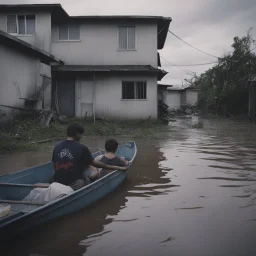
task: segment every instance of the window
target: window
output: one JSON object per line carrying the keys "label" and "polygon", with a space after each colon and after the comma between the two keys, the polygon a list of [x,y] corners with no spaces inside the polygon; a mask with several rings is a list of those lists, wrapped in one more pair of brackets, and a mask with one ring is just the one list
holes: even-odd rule
{"label": "window", "polygon": [[146,86],[146,82],[123,82],[122,85],[122,99],[146,99],[146,91],[147,87]]}
{"label": "window", "polygon": [[80,27],[75,25],[60,25],[59,28],[59,39],[60,41],[64,40],[71,40],[69,41],[76,40],[80,40]]}
{"label": "window", "polygon": [[118,29],[118,49],[121,50],[135,50],[135,27],[133,26],[120,26]]}
{"label": "window", "polygon": [[35,33],[35,15],[8,15],[7,18],[7,32],[11,34],[28,35],[36,34]]}

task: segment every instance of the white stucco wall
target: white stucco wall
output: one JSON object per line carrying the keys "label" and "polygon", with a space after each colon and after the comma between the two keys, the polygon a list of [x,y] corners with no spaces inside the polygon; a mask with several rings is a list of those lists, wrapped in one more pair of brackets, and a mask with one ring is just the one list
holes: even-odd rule
{"label": "white stucco wall", "polygon": [[[96,116],[103,117],[111,119],[147,119],[150,115],[152,119],[153,118],[157,118],[157,78],[153,76],[125,75],[105,75],[96,75],[95,82],[95,106]],[[84,112],[83,107],[86,107],[89,114],[90,108],[90,104],[93,103],[93,94],[92,90],[93,82],[94,81],[86,79],[84,81],[82,77],[76,77],[76,116],[83,116]],[[147,81],[147,100],[122,100],[122,81]],[[88,89],[83,91],[86,93],[81,93],[81,86]],[[90,97],[87,97],[89,93]],[[87,90],[87,94],[85,91]]]}
{"label": "white stucco wall", "polygon": [[174,109],[175,108],[180,109],[181,105],[181,92],[177,91],[174,91],[168,90],[166,99],[166,103],[167,103],[170,109]]}
{"label": "white stucco wall", "polygon": [[[32,45],[36,46],[36,47],[49,53],[51,52],[51,12],[27,12],[21,11],[19,12],[10,12],[0,13],[0,30],[1,30],[7,33],[7,15],[10,14],[27,14],[25,15],[33,14],[36,16],[35,23],[35,35],[13,35],[18,38]],[[44,97],[45,95],[44,103],[45,109],[50,109],[51,105],[51,85],[45,90]],[[51,67],[47,65],[43,64],[39,64],[40,66],[40,74],[47,75],[45,76],[51,77]],[[36,84],[39,85],[42,83],[42,77],[37,76]],[[38,106],[39,108],[42,106],[39,102]]]}
{"label": "white stucco wall", "polygon": [[186,103],[193,106],[194,105],[198,102],[198,92],[197,90],[193,90],[187,89],[186,92]]}
{"label": "white stucco wall", "polygon": [[63,60],[66,64],[75,65],[150,65],[157,67],[157,24],[143,24],[125,23],[127,25],[131,24],[136,26],[136,51],[118,51],[118,26],[124,24],[122,23],[105,23],[82,23],[80,26],[80,41],[73,42],[67,41],[58,41],[59,30],[58,29],[58,25],[52,25],[52,54]]}
{"label": "white stucco wall", "polygon": [[[40,79],[40,63],[39,59],[38,59],[25,55],[17,50],[8,47],[0,44],[0,76],[1,80],[0,87],[0,104],[12,106],[24,107],[25,101],[18,98],[27,98],[31,96],[31,94],[35,93],[38,86],[37,81],[41,80]],[[12,110],[8,108],[0,107],[1,109],[10,114]]]}
{"label": "white stucco wall", "polygon": [[158,100],[164,100],[162,101],[166,102],[167,96],[167,89],[162,89],[158,88]]}
{"label": "white stucco wall", "polygon": [[[148,76],[122,75],[114,76],[108,76],[96,77],[96,115],[108,118],[123,119],[146,119],[150,117],[153,118],[157,118],[157,78],[154,76]],[[122,81],[147,81],[147,100],[122,100]]]}

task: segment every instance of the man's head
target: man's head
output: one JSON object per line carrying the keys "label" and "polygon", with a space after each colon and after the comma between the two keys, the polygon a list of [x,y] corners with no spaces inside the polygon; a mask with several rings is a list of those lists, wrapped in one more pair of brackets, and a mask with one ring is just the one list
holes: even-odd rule
{"label": "man's head", "polygon": [[105,144],[105,148],[106,152],[113,153],[115,153],[118,147],[118,143],[117,140],[113,139],[108,139],[110,140],[107,140]]}
{"label": "man's head", "polygon": [[72,138],[77,141],[81,141],[80,140],[82,137],[84,133],[84,128],[81,126],[75,123],[71,124],[70,124],[67,129],[67,136],[70,138]]}

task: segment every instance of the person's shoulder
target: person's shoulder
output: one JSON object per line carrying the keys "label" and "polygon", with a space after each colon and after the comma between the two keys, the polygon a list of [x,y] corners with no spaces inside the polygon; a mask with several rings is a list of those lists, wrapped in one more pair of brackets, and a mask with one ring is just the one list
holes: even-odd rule
{"label": "person's shoulder", "polygon": [[61,146],[65,143],[65,140],[62,140],[60,141],[55,144],[55,148]]}
{"label": "person's shoulder", "polygon": [[89,148],[85,145],[80,143],[78,143],[80,148],[83,150],[88,151],[90,152]]}

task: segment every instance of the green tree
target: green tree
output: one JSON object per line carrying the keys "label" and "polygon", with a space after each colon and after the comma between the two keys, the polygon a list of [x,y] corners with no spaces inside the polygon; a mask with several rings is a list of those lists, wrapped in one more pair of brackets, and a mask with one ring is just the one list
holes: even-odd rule
{"label": "green tree", "polygon": [[247,82],[256,72],[256,56],[253,52],[255,45],[255,41],[251,34],[251,28],[243,38],[235,37],[232,46],[233,48],[233,52],[225,55],[219,59],[216,65],[199,76],[195,76],[188,82],[193,86],[199,88],[199,106],[202,111],[207,112],[212,112],[220,114],[228,114],[226,113],[235,114],[247,112],[248,102],[248,93]]}

